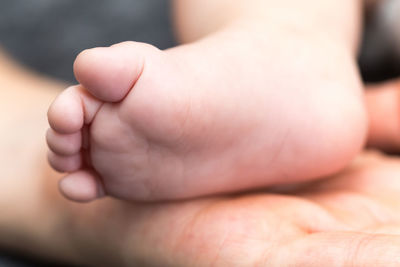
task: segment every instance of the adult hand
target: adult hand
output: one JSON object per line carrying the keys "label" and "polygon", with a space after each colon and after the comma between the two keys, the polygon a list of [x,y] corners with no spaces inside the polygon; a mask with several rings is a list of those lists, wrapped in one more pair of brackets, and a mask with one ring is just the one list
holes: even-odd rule
{"label": "adult hand", "polygon": [[[9,248],[13,248],[50,258],[98,266],[210,266],[323,266],[328,264],[332,266],[398,266],[400,262],[400,179],[400,159],[392,158],[369,152],[363,154],[353,164],[340,174],[315,182],[285,189],[286,193],[259,192],[233,196],[215,197],[179,202],[151,204],[130,203],[111,199],[105,199],[88,204],[71,203],[61,197],[56,191],[56,175],[42,164],[32,165],[33,158],[15,158],[3,151],[4,166],[8,166],[8,171],[0,175],[0,210],[0,244]],[[16,121],[13,132],[24,132],[23,139],[36,140],[27,143],[35,143],[41,136],[28,129],[26,124]],[[37,111],[49,103],[35,100]],[[369,109],[379,111],[372,99],[369,103]],[[371,132],[380,132],[371,125]],[[378,139],[380,135],[370,134]],[[28,124],[32,129],[37,126]],[[24,114],[31,114],[27,109]],[[19,109],[14,105],[15,112]]]}
{"label": "adult hand", "polygon": [[134,204],[113,200],[108,200],[70,209],[67,218],[72,244],[88,262],[97,266],[106,263],[120,266],[124,265],[177,266],[327,266],[398,266],[400,262],[400,179],[400,160],[373,153],[364,153],[354,164],[341,174],[295,189],[289,194],[257,193],[238,196],[223,197],[164,204]]}

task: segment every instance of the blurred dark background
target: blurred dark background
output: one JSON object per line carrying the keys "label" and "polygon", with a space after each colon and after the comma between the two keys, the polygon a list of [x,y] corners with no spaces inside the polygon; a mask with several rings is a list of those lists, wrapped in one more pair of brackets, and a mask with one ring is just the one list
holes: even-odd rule
{"label": "blurred dark background", "polygon": [[[0,45],[17,60],[37,71],[68,82],[74,82],[72,67],[73,61],[77,54],[84,49],[99,46],[106,46],[123,41],[132,40],[150,43],[162,49],[175,45],[170,16],[170,4],[168,0],[115,0],[111,1],[103,0],[37,0],[33,1],[21,0],[0,0]],[[400,61],[394,58],[390,50],[390,46],[385,44],[385,38],[379,35],[379,28],[374,20],[370,19],[366,24],[367,28],[364,35],[362,52],[359,60],[363,77],[368,81],[378,81],[400,75]],[[30,259],[0,251],[0,266],[37,266],[42,264]]]}
{"label": "blurred dark background", "polygon": [[383,6],[369,9],[366,13],[364,21],[364,30],[359,59],[359,64],[362,76],[365,81],[375,82],[389,79],[400,76],[400,56],[399,52],[400,50],[391,33],[396,32],[400,35],[400,25],[392,25],[396,28],[391,31],[387,29],[387,24],[388,20],[384,18],[387,12],[383,12]]}
{"label": "blurred dark background", "polygon": [[[107,46],[121,41],[132,40],[150,43],[162,49],[175,45],[170,16],[170,0],[116,0],[112,1],[102,0],[37,0],[33,1],[19,0],[0,0],[0,43],[14,58],[35,70],[68,82],[75,82],[72,71],[72,63],[77,54],[84,49],[99,46]],[[400,59],[393,57],[393,50],[378,23],[372,11],[365,22],[366,28],[359,60],[362,75],[365,81],[379,81],[400,75]]]}
{"label": "blurred dark background", "polygon": [[36,70],[66,81],[74,81],[72,70],[72,63],[77,54],[84,49],[99,46],[108,46],[123,41],[132,40],[150,43],[162,49],[175,45],[169,16],[170,4],[168,0],[115,0],[111,1],[103,0],[37,0],[33,1],[19,0],[0,0],[0,43],[15,59]]}

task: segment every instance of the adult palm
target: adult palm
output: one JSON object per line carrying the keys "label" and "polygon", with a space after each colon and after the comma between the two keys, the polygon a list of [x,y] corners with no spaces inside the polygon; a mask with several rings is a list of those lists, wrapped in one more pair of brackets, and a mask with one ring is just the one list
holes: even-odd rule
{"label": "adult palm", "polygon": [[68,222],[69,235],[65,237],[69,244],[90,264],[99,265],[117,264],[131,266],[135,263],[139,266],[147,265],[154,266],[400,266],[400,211],[400,160],[373,154],[365,154],[343,173],[330,178],[291,189],[291,194],[261,192],[234,196],[202,199],[189,201],[161,204],[135,204],[112,200],[105,200],[82,207],[74,205],[64,222]]}

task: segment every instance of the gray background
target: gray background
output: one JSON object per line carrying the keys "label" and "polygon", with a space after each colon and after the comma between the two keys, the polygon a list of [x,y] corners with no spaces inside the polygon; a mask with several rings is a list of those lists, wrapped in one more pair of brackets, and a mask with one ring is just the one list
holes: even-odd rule
{"label": "gray background", "polygon": [[165,0],[57,0],[0,0],[0,42],[16,59],[37,70],[64,80],[73,81],[72,70],[71,66],[76,55],[84,49],[99,46],[107,46],[121,41],[132,40],[151,43],[160,48],[167,48],[174,44],[169,15],[169,1]]}

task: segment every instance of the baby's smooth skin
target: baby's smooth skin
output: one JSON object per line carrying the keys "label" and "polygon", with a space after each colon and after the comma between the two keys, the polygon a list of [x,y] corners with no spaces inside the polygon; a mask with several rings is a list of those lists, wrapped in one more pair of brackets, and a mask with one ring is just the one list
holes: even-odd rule
{"label": "baby's smooth skin", "polygon": [[343,168],[357,153],[364,144],[367,126],[360,81],[355,61],[358,39],[361,3],[347,0],[267,1],[191,1],[181,0],[176,3],[177,26],[182,40],[188,44],[163,51],[145,43],[125,42],[110,47],[85,50],[77,58],[74,65],[75,75],[80,84],[70,87],[59,95],[49,109],[48,116],[51,128],[47,134],[50,164],[57,170],[68,173],[60,183],[60,189],[67,198],[78,201],[89,201],[105,195],[130,200],[146,201],[180,199],[302,181],[329,175]]}

